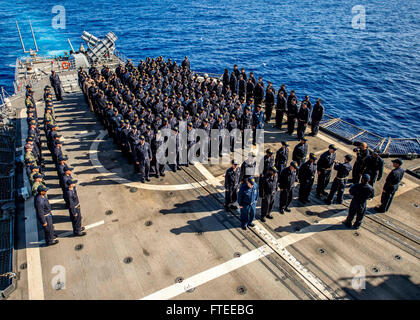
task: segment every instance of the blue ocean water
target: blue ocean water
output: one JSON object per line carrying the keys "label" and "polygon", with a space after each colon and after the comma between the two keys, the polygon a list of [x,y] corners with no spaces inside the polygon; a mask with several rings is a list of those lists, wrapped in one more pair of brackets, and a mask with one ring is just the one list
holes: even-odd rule
{"label": "blue ocean water", "polygon": [[[57,54],[69,50],[68,37],[77,49],[81,43],[80,34],[85,30],[101,38],[110,30],[118,36],[117,48],[135,62],[147,56],[165,56],[181,61],[185,55],[189,56],[193,70],[220,73],[227,67],[231,68],[234,63],[272,82],[277,89],[281,83],[285,83],[288,90],[295,89],[299,98],[307,94],[314,100],[318,97],[322,98],[328,113],[384,136],[399,137],[420,136],[419,100],[420,82],[420,0],[393,1],[365,0],[321,0],[317,1],[265,0],[196,0],[192,1],[168,0],[139,0],[127,1],[107,0],[87,1],[77,0],[49,1],[45,0],[8,2],[0,0],[0,85],[13,92],[12,85],[15,59],[22,54],[14,20],[19,20],[27,49],[32,46],[27,20],[31,19],[36,35],[41,54]],[[352,29],[352,8],[356,5],[363,5],[366,9],[366,30]],[[66,11],[66,29],[56,29],[52,28],[52,8],[56,5],[63,5]]]}

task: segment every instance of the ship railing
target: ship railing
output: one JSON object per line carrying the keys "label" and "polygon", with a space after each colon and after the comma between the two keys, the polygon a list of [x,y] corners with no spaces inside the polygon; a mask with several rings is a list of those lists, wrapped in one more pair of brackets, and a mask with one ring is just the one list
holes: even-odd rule
{"label": "ship railing", "polygon": [[420,138],[399,138],[383,137],[363,129],[343,120],[326,114],[320,124],[321,130],[337,138],[350,144],[357,145],[363,142],[367,143],[368,147],[373,150],[377,149],[382,157],[404,157],[408,159],[412,159],[420,157]]}
{"label": "ship railing", "polygon": [[14,126],[6,125],[0,125],[0,234],[2,241],[0,241],[0,299],[5,299],[14,289],[16,285],[16,269],[14,257],[14,231],[15,205],[15,182],[15,152],[15,136],[16,134]]}

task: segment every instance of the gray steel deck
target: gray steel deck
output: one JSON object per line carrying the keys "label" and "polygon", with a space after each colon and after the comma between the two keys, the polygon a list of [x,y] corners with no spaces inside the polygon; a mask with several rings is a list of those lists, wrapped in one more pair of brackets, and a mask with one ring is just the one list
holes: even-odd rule
{"label": "gray steel deck", "polygon": [[[19,230],[18,267],[25,263],[27,267],[21,270],[21,279],[10,299],[139,299],[143,298],[180,299],[420,299],[420,247],[419,216],[420,194],[419,181],[407,174],[388,214],[368,214],[358,232],[343,228],[340,223],[348,204],[327,206],[312,195],[310,204],[301,207],[295,199],[291,213],[278,215],[278,198],[275,203],[274,219],[264,223],[257,222],[255,230],[242,231],[236,214],[224,211],[222,204],[223,189],[219,184],[226,168],[220,165],[191,167],[141,185],[133,175],[133,169],[117,150],[85,103],[81,91],[64,96],[64,102],[54,103],[60,132],[65,137],[64,148],[79,182],[78,191],[84,219],[83,225],[91,227],[84,238],[63,237],[63,233],[72,229],[48,150],[44,150],[47,161],[47,183],[51,188],[48,196],[53,204],[55,228],[61,233],[59,245],[45,248],[41,243],[28,243],[28,230]],[[309,138],[309,151],[319,154],[333,141],[339,147],[338,160],[353,148],[324,134]],[[277,130],[266,128],[265,148],[278,149],[280,139],[290,140],[289,136]],[[366,273],[366,289],[360,291],[352,289],[353,266],[364,266]],[[374,207],[378,202],[384,178],[375,186],[377,197],[367,205]],[[419,167],[420,159],[404,162],[404,168]],[[27,200],[26,215],[31,214],[32,198]],[[15,107],[23,107],[22,101],[14,100]],[[43,111],[43,101],[38,104],[40,116]],[[183,190],[174,190],[174,185],[182,185]],[[386,168],[390,170],[390,160],[386,159]],[[291,151],[297,142],[291,139]]]}

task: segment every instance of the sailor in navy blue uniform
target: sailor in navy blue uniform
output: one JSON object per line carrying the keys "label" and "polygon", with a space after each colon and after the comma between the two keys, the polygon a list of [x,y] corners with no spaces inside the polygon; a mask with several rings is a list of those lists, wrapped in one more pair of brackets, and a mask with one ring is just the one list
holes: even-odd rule
{"label": "sailor in navy blue uniform", "polygon": [[275,195],[277,191],[278,187],[278,182],[277,169],[272,165],[268,170],[268,171],[260,181],[259,188],[259,194],[262,199],[261,206],[261,221],[264,222],[266,221],[265,218],[271,219],[273,218],[271,214],[273,208]]}
{"label": "sailor in navy blue uniform", "polygon": [[35,196],[34,203],[38,220],[43,227],[45,235],[45,239],[47,246],[54,245],[58,243],[59,241],[55,239],[55,232],[53,224],[51,208],[50,204],[46,195],[48,188],[41,184],[38,188],[38,194]]}
{"label": "sailor in navy blue uniform", "polygon": [[317,165],[318,178],[316,192],[318,197],[321,197],[321,195],[327,196],[329,194],[325,190],[329,183],[331,175],[331,170],[333,165],[336,158],[336,153],[337,147],[332,144],[328,146],[328,150],[321,155]]}
{"label": "sailor in navy blue uniform", "polygon": [[295,185],[296,179],[296,172],[298,168],[298,162],[292,161],[289,167],[285,168],[281,173],[278,179],[278,181],[280,192],[279,210],[280,214],[284,214],[284,211],[288,212],[292,211],[289,208],[293,198],[293,193]]}
{"label": "sailor in navy blue uniform", "polygon": [[289,96],[287,106],[287,120],[288,128],[287,130],[289,135],[292,135],[294,131],[297,114],[298,113],[297,100],[295,96]]}
{"label": "sailor in navy blue uniform", "polygon": [[308,107],[307,102],[303,102],[300,109],[297,114],[297,119],[298,123],[297,130],[297,135],[298,139],[300,139],[304,138],[307,125],[309,121],[310,113],[310,111]]}
{"label": "sailor in navy blue uniform", "polygon": [[54,71],[51,72],[50,81],[52,87],[53,87],[56,97],[57,100],[63,100],[62,96],[61,85],[61,81],[59,77]]}
{"label": "sailor in navy blue uniform", "polygon": [[151,149],[149,143],[145,142],[145,137],[141,135],[140,139],[140,143],[136,146],[134,154],[134,158],[135,164],[139,167],[139,171],[141,175],[141,176],[140,180],[143,184],[145,180],[150,182],[150,162],[152,159],[152,154]]}
{"label": "sailor in navy blue uniform", "polygon": [[281,141],[282,146],[280,148],[276,153],[275,166],[277,168],[278,172],[279,175],[285,167],[286,168],[288,162],[289,154],[289,150],[288,148],[289,144],[285,141]]}
{"label": "sailor in navy blue uniform", "polygon": [[62,144],[60,140],[59,140],[61,136],[60,135],[56,135],[57,139],[54,142],[54,147],[52,157],[55,165],[58,166],[58,159],[63,156],[62,151]]}
{"label": "sailor in navy blue uniform", "polygon": [[256,105],[256,110],[253,115],[252,127],[253,129],[253,144],[256,145],[256,133],[258,129],[263,129],[264,127],[264,113],[262,110],[261,105]]}
{"label": "sailor in navy blue uniform", "polygon": [[302,138],[300,142],[295,147],[293,151],[292,158],[293,161],[297,161],[296,162],[299,167],[306,161],[306,159],[308,152],[307,138]]}
{"label": "sailor in navy blue uniform", "polygon": [[299,201],[303,203],[307,203],[309,201],[309,197],[314,181],[316,173],[317,167],[316,161],[317,157],[314,153],[310,153],[309,160],[307,161],[299,168],[298,175],[300,185],[299,188]]}
{"label": "sailor in navy blue uniform", "polygon": [[183,68],[187,68],[189,71],[190,67],[190,62],[187,56],[184,57],[186,58],[182,61],[181,66]]}
{"label": "sailor in navy blue uniform", "polygon": [[272,110],[275,102],[275,95],[272,87],[268,87],[266,91],[265,104],[266,122],[268,123],[271,119]]}
{"label": "sailor in navy blue uniform", "polygon": [[249,145],[248,144],[249,140],[247,139],[251,138],[246,134],[246,130],[252,129],[252,120],[251,107],[246,105],[244,113],[242,114],[241,121],[241,125],[240,127],[242,135],[242,148]]}
{"label": "sailor in navy blue uniform", "polygon": [[271,149],[267,149],[266,152],[266,154],[263,158],[263,170],[260,176],[261,177],[265,176],[268,172],[269,168],[273,167],[274,165],[274,160],[275,160],[273,155],[274,153]]}
{"label": "sailor in navy blue uniform", "polygon": [[231,168],[230,168],[226,171],[225,178],[225,208],[228,209],[237,201],[237,199],[240,183],[240,170],[238,165],[239,163],[234,159],[233,158]]}
{"label": "sailor in navy blue uniform", "polygon": [[373,152],[366,160],[365,168],[363,173],[369,174],[370,175],[370,179],[369,184],[373,186],[375,182],[380,180],[382,177],[383,173],[384,161],[379,155],[379,150],[375,149]]}
{"label": "sailor in navy blue uniform", "polygon": [[250,152],[247,159],[242,163],[241,168],[241,173],[240,177],[241,183],[245,182],[248,178],[253,177],[254,177],[255,173],[256,165],[256,155],[254,152]]}
{"label": "sailor in navy blue uniform", "polygon": [[228,129],[231,134],[230,139],[230,151],[233,152],[234,152],[235,144],[236,142],[235,137],[236,139],[235,135],[232,134],[233,130],[238,129],[238,125],[235,114],[232,114],[230,117],[230,121],[228,121],[227,126],[227,131]]}
{"label": "sailor in navy blue uniform", "polygon": [[345,186],[347,184],[347,180],[352,168],[351,162],[353,158],[351,155],[346,155],[345,158],[344,163],[341,163],[336,160],[334,166],[334,170],[336,170],[337,174],[332,184],[329,195],[325,200],[325,204],[331,204],[334,197],[335,193],[337,193],[336,203],[340,204],[342,203]]}
{"label": "sailor in navy blue uniform", "polygon": [[276,109],[276,123],[275,127],[281,129],[282,129],[283,118],[285,113],[287,112],[287,99],[286,99],[284,91],[281,90],[283,89],[279,89],[277,96]]}
{"label": "sailor in navy blue uniform", "polygon": [[320,103],[323,101],[319,98],[315,104],[312,111],[311,116],[311,135],[315,136],[318,134],[320,122],[322,119],[324,115],[324,106]]}
{"label": "sailor in navy blue uniform", "polygon": [[238,195],[238,203],[240,207],[241,228],[246,231],[246,227],[253,227],[255,226],[252,221],[255,219],[256,207],[258,196],[258,188],[254,179],[254,178],[250,177],[243,182],[240,188]]}
{"label": "sailor in navy blue uniform", "polygon": [[69,166],[66,165],[63,170],[64,170],[64,175],[62,178],[62,183],[61,183],[63,187],[63,197],[65,201],[66,205],[66,208],[69,208],[69,200],[67,197],[68,183],[69,181],[73,179],[71,175],[73,168]]}
{"label": "sailor in navy blue uniform", "polygon": [[360,180],[361,176],[365,170],[366,168],[367,160],[370,156],[371,154],[370,150],[369,150],[366,142],[362,142],[358,147],[353,150],[357,155],[357,157],[353,167],[352,178],[352,183],[358,183]]}
{"label": "sailor in navy blue uniform", "polygon": [[404,170],[405,169],[401,168],[403,161],[400,159],[394,159],[392,161],[394,169],[390,172],[386,179],[383,189],[381,197],[381,205],[380,205],[374,209],[378,212],[387,212],[393,200],[395,194],[399,187],[399,185],[403,178],[404,174]]}
{"label": "sailor in navy blue uniform", "polygon": [[162,131],[158,130],[153,138],[151,146],[153,156],[152,165],[153,170],[154,168],[155,176],[157,177],[161,176],[165,176],[165,163],[163,163],[164,157],[164,151],[159,149],[163,143],[163,137],[161,136],[161,132]]}
{"label": "sailor in navy blue uniform", "polygon": [[79,200],[75,186],[76,186],[77,180],[73,179],[67,180],[67,186],[66,195],[69,200],[69,211],[70,219],[72,223],[73,231],[74,236],[83,236],[87,234],[83,230],[85,229],[81,225],[82,219]]}
{"label": "sailor in navy blue uniform", "polygon": [[363,174],[361,183],[353,184],[350,188],[349,192],[353,197],[349,207],[349,212],[347,218],[342,222],[346,227],[350,228],[353,220],[356,215],[356,220],[353,225],[356,230],[360,227],[363,218],[366,211],[366,201],[369,199],[374,197],[374,190],[372,186],[368,183],[371,177],[367,174]]}

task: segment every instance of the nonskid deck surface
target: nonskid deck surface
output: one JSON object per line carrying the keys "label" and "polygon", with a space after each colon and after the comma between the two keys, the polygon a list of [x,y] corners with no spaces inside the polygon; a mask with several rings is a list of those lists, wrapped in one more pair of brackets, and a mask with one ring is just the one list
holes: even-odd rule
{"label": "nonskid deck surface", "polygon": [[[416,180],[407,176],[389,212],[385,214],[371,214],[365,217],[362,228],[357,231],[345,229],[339,224],[347,210],[345,205],[325,205],[321,200],[311,195],[311,203],[301,207],[295,199],[291,213],[278,215],[278,198],[275,203],[274,219],[263,224],[257,221],[255,230],[241,231],[237,212],[226,212],[223,208],[223,174],[226,167],[219,165],[197,165],[184,168],[176,173],[168,172],[164,178],[154,178],[147,184],[140,183],[133,173],[133,168],[121,154],[88,108],[81,91],[67,96],[61,103],[54,103],[60,132],[65,138],[63,146],[79,182],[78,191],[88,235],[82,238],[69,237],[65,234],[71,227],[51,159],[47,150],[47,183],[52,189],[49,194],[53,207],[55,228],[60,234],[60,243],[52,247],[43,247],[42,243],[34,244],[32,250],[39,250],[40,258],[39,265],[30,264],[23,270],[20,284],[11,299],[23,299],[37,293],[39,299],[298,299],[368,299],[372,298],[405,299],[418,299],[420,277],[419,258],[420,254],[419,211],[417,204],[420,194],[420,189]],[[338,160],[349,152],[349,147],[321,133],[318,137],[309,137],[310,151],[320,154],[332,141],[339,146]],[[265,135],[266,148],[278,149],[280,140],[291,140],[283,132],[268,128]],[[352,287],[353,277],[363,269],[366,275],[366,290],[357,290]],[[18,255],[19,265],[31,256],[23,246]],[[375,186],[377,196],[381,191],[383,180]],[[35,275],[43,280],[35,282],[26,280]],[[367,205],[372,208],[378,201],[378,196]],[[43,102],[38,102],[39,114],[43,112]],[[292,140],[290,148],[297,142]]]}

